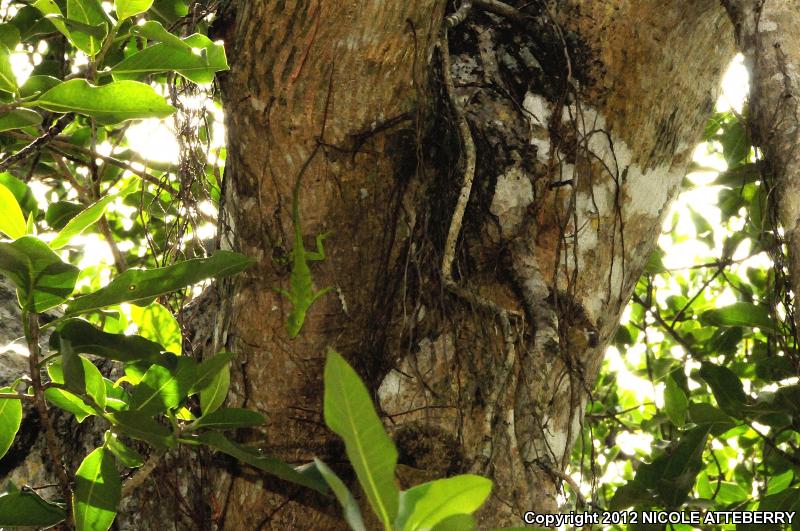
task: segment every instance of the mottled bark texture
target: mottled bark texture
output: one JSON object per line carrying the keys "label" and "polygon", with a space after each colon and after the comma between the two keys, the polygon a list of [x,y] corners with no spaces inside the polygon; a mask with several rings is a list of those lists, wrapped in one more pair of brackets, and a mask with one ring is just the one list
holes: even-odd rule
{"label": "mottled bark texture", "polygon": [[[724,3],[734,24],[737,44],[745,57],[745,63],[751,75],[751,90],[748,123],[753,142],[762,149],[765,172],[765,182],[772,185],[768,197],[777,200],[778,221],[783,228],[788,254],[789,277],[792,290],[796,295],[800,289],[800,104],[800,40],[800,0],[726,0]],[[794,314],[796,329],[800,315],[795,309]]]}
{"label": "mottled bark texture", "polygon": [[[222,81],[229,146],[220,243],[257,258],[259,264],[223,290],[213,346],[236,352],[235,402],[265,412],[269,426],[242,437],[289,462],[303,463],[318,455],[348,476],[340,442],[323,426],[321,379],[325,347],[333,346],[350,360],[373,390],[400,452],[402,486],[469,470],[495,480],[492,498],[479,517],[485,525],[519,524],[523,510],[554,510],[562,478],[608,340],[655,243],[664,213],[678,190],[693,149],[714,102],[721,72],[734,53],[729,17],[717,0],[565,1],[475,2],[465,21],[448,32],[455,107],[443,89],[442,55],[436,48],[445,12],[455,7],[444,1],[240,0],[220,21],[233,67]],[[207,499],[208,515],[224,529],[329,529],[342,525],[334,502],[249,470],[211,462],[212,487]],[[312,307],[300,337],[289,341],[283,324],[290,306],[274,289],[289,282],[285,257],[292,246],[291,187],[305,164],[300,213],[308,246],[317,233],[328,232],[326,261],[311,264],[316,286],[337,288]],[[456,199],[461,187],[464,140],[455,126],[456,107],[464,110],[477,152],[477,171],[456,254],[454,280],[475,297],[458,296],[441,283],[439,266]],[[510,327],[486,307],[479,299],[510,312]]]}

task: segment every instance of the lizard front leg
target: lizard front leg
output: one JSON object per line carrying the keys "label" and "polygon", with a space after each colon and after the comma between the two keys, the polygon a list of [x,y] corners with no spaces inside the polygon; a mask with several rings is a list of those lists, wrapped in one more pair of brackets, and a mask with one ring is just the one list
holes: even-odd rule
{"label": "lizard front leg", "polygon": [[316,251],[306,251],[305,256],[308,261],[321,261],[325,259],[325,254],[323,245],[323,241],[329,236],[329,233],[323,233],[317,235],[315,240],[316,244]]}

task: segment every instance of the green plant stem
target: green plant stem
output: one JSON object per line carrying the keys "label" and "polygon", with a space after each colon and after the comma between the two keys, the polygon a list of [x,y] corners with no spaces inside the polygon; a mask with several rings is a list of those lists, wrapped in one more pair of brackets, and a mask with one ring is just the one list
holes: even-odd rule
{"label": "green plant stem", "polygon": [[62,494],[65,500],[67,517],[66,524],[69,528],[73,527],[71,506],[72,500],[72,491],[70,482],[63,459],[62,453],[50,419],[48,407],[45,400],[39,365],[39,342],[40,330],[37,313],[25,311],[23,317],[25,335],[29,351],[29,365],[31,384],[33,391],[33,404],[39,416],[42,427],[44,431],[49,454],[55,468]]}

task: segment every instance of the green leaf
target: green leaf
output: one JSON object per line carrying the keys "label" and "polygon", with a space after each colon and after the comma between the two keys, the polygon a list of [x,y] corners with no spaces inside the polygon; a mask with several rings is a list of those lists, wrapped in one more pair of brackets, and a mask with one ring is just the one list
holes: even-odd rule
{"label": "green leaf", "polygon": [[255,411],[241,408],[222,408],[201,417],[190,426],[193,429],[205,428],[222,430],[256,426],[265,424],[265,419],[263,415]]}
{"label": "green leaf", "polygon": [[[441,521],[433,527],[433,531],[471,531],[476,529],[476,523],[474,517],[468,514],[456,514],[458,515],[453,515]],[[530,531],[530,527],[526,529]]]}
{"label": "green leaf", "polygon": [[2,172],[0,175],[0,183],[11,191],[14,195],[25,216],[29,214],[38,212],[38,203],[28,185],[7,172]]}
{"label": "green leaf", "polygon": [[45,216],[45,220],[49,226],[57,230],[61,229],[72,219],[84,209],[83,205],[79,203],[68,201],[58,201],[49,205]]}
{"label": "green leaf", "polygon": [[207,84],[213,82],[215,73],[229,69],[223,44],[216,44],[207,37],[200,34],[195,34],[184,39],[186,47],[178,47],[172,42],[164,42],[150,46],[126,58],[114,66],[111,71],[115,79],[136,79],[147,74],[170,71],[175,71],[192,82],[199,84]]}
{"label": "green leaf", "polygon": [[107,34],[107,25],[109,21],[99,1],[97,0],[67,0],[67,24],[71,23],[78,23],[93,28],[103,28],[102,32],[87,30],[82,28],[71,31],[71,39],[73,43],[90,57],[94,57],[101,49],[103,45],[103,41]]}
{"label": "green leaf", "polygon": [[147,11],[153,5],[153,0],[115,0],[115,9],[117,17],[120,21],[138,15]]}
{"label": "green leaf", "polygon": [[185,0],[155,0],[150,12],[155,16],[157,16],[160,20],[169,24],[173,23],[178,19],[186,16],[189,11],[187,3]]}
{"label": "green leaf", "polygon": [[[59,7],[54,0],[37,0],[33,5],[33,7],[40,11],[52,25],[55,28],[74,44],[71,34],[64,21],[65,20]],[[88,53],[87,49],[83,51]]]}
{"label": "green leaf", "polygon": [[668,417],[673,424],[678,427],[683,427],[685,420],[685,416],[688,405],[688,400],[683,390],[673,376],[670,374],[666,380],[666,384],[664,394],[665,411]]}
{"label": "green leaf", "polygon": [[776,476],[768,478],[767,495],[775,494],[784,490],[790,486],[794,478],[795,471],[790,469]]}
{"label": "green leaf", "polygon": [[691,403],[688,407],[689,416],[692,422],[700,426],[707,426],[713,435],[717,436],[727,431],[735,426],[733,419],[718,408],[706,403]]}
{"label": "green leaf", "polygon": [[0,132],[23,128],[33,126],[39,126],[42,122],[42,118],[37,112],[27,109],[18,108],[0,115]]}
{"label": "green leaf", "polygon": [[736,119],[723,125],[723,129],[722,134],[718,136],[723,149],[723,154],[728,166],[733,167],[745,162],[749,154],[751,145],[748,139],[746,130],[740,122]]}
{"label": "green leaf", "polygon": [[79,423],[83,422],[87,417],[97,413],[78,396],[66,390],[51,388],[45,390],[44,395],[48,402],[65,411],[74,415]]}
{"label": "green leaf", "polygon": [[200,400],[202,414],[207,415],[215,411],[223,404],[228,393],[230,382],[230,369],[228,365],[224,365],[211,379],[208,385],[200,390],[199,396]]}
{"label": "green leaf", "polygon": [[666,454],[646,465],[640,465],[636,475],[637,480],[641,478],[643,483],[647,485],[653,485],[666,507],[671,508],[677,507],[685,500],[695,484],[695,480],[703,465],[702,456],[710,428],[704,426],[695,428],[683,434],[676,444],[667,450]]}
{"label": "green leaf", "polygon": [[20,238],[26,234],[26,221],[16,197],[6,186],[0,184],[0,231],[12,239]]}
{"label": "green leaf", "polygon": [[397,519],[396,528],[404,531],[431,530],[438,523],[452,516],[474,513],[484,502],[492,489],[492,481],[479,476],[466,474],[445,479],[437,480],[419,485],[403,492],[400,498],[400,514]]}
{"label": "green leaf", "polygon": [[77,268],[64,262],[43,242],[34,237],[26,236],[9,243],[0,241],[0,272],[6,275],[17,287],[19,301],[23,309],[37,313],[40,313],[62,303],[73,291],[79,272]]}
{"label": "green leaf", "polygon": [[[84,394],[89,396],[100,409],[104,409],[106,404],[106,389],[104,379],[97,367],[89,360],[82,356],[74,355],[74,366],[69,368],[64,357],[64,353],[70,349],[64,349],[62,345],[62,369],[65,381],[64,382],[71,390],[79,394]],[[70,370],[74,371],[75,378],[71,384],[71,380]]]}
{"label": "green leaf", "polygon": [[8,92],[13,94],[17,93],[18,89],[17,81],[12,68],[10,57],[10,50],[4,45],[0,43],[0,90]]}
{"label": "green leaf", "polygon": [[163,43],[181,49],[191,49],[191,47],[177,36],[165,29],[161,23],[152,20],[148,20],[143,24],[135,26],[131,29],[131,33],[145,38]]}
{"label": "green leaf", "polygon": [[30,104],[55,112],[62,113],[73,112],[96,118],[99,123],[106,125],[133,119],[148,118],[165,118],[176,110],[170,105],[148,85],[134,81],[119,81],[100,86],[95,86],[82,79],[71,79],[49,90]]}
{"label": "green leaf", "polygon": [[0,26],[0,44],[6,46],[9,50],[13,50],[20,41],[21,39],[19,29],[11,23],[2,23]]}
{"label": "green leaf", "polygon": [[120,441],[116,434],[110,431],[106,431],[104,435],[104,445],[117,459],[122,466],[129,468],[137,468],[143,465],[144,461],[142,457],[135,451]]}
{"label": "green leaf", "polygon": [[323,462],[315,457],[314,461],[318,470],[326,482],[333,492],[343,509],[345,520],[353,531],[366,531],[361,512],[357,502],[351,492],[336,474]]}
{"label": "green leaf", "polygon": [[222,351],[215,355],[202,361],[199,365],[196,374],[197,378],[190,390],[190,395],[197,393],[211,384],[215,376],[226,367],[235,356],[233,353]]}
{"label": "green leaf", "polygon": [[108,415],[116,430],[129,437],[147,442],[156,448],[164,450],[175,446],[176,441],[174,436],[170,430],[164,426],[154,421],[152,417],[139,411],[119,411]]}
{"label": "green leaf", "polygon": [[61,83],[61,80],[55,77],[47,75],[31,75],[20,88],[20,96],[26,98],[31,97],[35,95],[42,94],[48,90]]}
{"label": "green leaf", "polygon": [[94,531],[101,531],[109,529],[115,518],[121,495],[121,480],[115,465],[113,455],[102,447],[96,449],[85,458],[76,472],[76,481],[73,501],[75,522],[77,531],[89,530]]}
{"label": "green leaf", "polygon": [[155,302],[144,308],[136,306],[131,307],[131,318],[138,328],[139,334],[145,338],[162,345],[164,349],[177,355],[182,354],[182,334],[180,326],[170,310]]}
{"label": "green leaf", "polygon": [[[93,407],[84,401],[81,397],[74,393],[63,389],[49,388],[45,390],[45,398],[58,407],[66,411],[74,414],[78,422],[82,422],[88,416],[97,414]],[[65,377],[61,360],[57,359],[47,367],[47,371],[52,383],[65,384]]]}
{"label": "green leaf", "polygon": [[91,205],[70,220],[49,244],[52,249],[59,249],[70,242],[75,237],[82,233],[101,218],[109,204],[118,199],[134,193],[138,187],[138,182],[135,181],[118,193],[106,196]]}
{"label": "green leaf", "polygon": [[398,511],[399,490],[395,481],[395,469],[397,461],[397,451],[392,441],[386,434],[382,424],[373,406],[367,389],[356,373],[338,353],[329,348],[324,373],[324,416],[326,424],[344,440],[347,455],[370,502],[385,529],[391,529]]}
{"label": "green leaf", "polygon": [[124,302],[143,303],[148,304],[156,297],[191,285],[211,277],[222,277],[239,273],[254,262],[250,259],[240,254],[228,251],[218,251],[209,258],[187,260],[167,267],[146,270],[130,269],[114,279],[104,288],[74,300],[68,305],[67,314],[77,314]]}
{"label": "green leaf", "polygon": [[710,387],[719,406],[724,412],[736,418],[741,417],[748,398],[744,392],[742,383],[738,376],[729,369],[725,367],[715,365],[707,362],[703,362],[699,374]]}
{"label": "green leaf", "polygon": [[258,469],[271,474],[281,479],[305,486],[323,493],[327,493],[327,488],[324,482],[318,477],[302,473],[299,468],[295,468],[277,459],[265,456],[257,449],[237,444],[231,441],[220,433],[211,431],[197,435],[192,440],[203,444],[233,457]]}
{"label": "green leaf", "polygon": [[66,519],[66,512],[64,508],[53,503],[48,502],[31,490],[18,490],[0,495],[0,527],[28,527],[49,528]]}
{"label": "green leaf", "polygon": [[702,314],[701,319],[704,323],[719,326],[735,326],[758,327],[766,331],[776,331],[776,327],[766,308],[745,302],[738,302],[725,307],[707,311]]}
{"label": "green leaf", "polygon": [[162,346],[137,335],[112,334],[104,332],[83,319],[72,318],[61,323],[51,335],[49,343],[51,349],[60,350],[60,338],[68,339],[76,353],[86,353],[121,362],[128,362],[142,360],[155,361],[161,357]]}
{"label": "green leaf", "polygon": [[177,407],[188,394],[189,388],[195,380],[197,365],[191,358],[169,356],[169,367],[165,361],[152,365],[147,371],[142,379],[133,390],[128,409],[150,415],[158,414]]}
{"label": "green leaf", "polygon": [[[21,400],[13,399],[0,399],[0,459],[4,456],[13,442],[19,429],[22,417],[22,405]],[[0,393],[13,393],[14,391],[12,387],[0,388]]]}

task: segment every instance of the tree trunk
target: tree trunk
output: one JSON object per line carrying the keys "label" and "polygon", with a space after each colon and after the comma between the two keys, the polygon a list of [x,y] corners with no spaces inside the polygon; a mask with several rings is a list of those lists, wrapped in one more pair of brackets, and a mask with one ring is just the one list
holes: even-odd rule
{"label": "tree trunk", "polygon": [[[788,252],[788,275],[792,292],[797,295],[800,291],[800,105],[797,100],[800,95],[800,41],[796,38],[800,31],[800,3],[796,0],[769,1],[759,0],[725,0],[725,5],[735,26],[736,41],[745,57],[747,67],[751,75],[751,105],[748,120],[753,142],[763,150],[762,155],[766,168],[763,176],[769,185],[769,197],[778,201],[777,220],[784,229],[784,237]],[[800,329],[800,314],[787,303],[787,311],[794,311],[795,332]],[[780,260],[776,272],[781,273]]]}
{"label": "tree trunk", "polygon": [[[475,1],[464,22],[449,30],[449,47],[439,52],[446,6],[443,0],[335,2],[316,0],[274,2],[243,0],[221,20],[233,68],[223,80],[229,150],[221,228],[221,244],[257,258],[259,264],[223,290],[214,346],[237,352],[236,400],[268,415],[268,428],[248,439],[287,461],[302,464],[316,455],[344,471],[342,445],[323,425],[321,374],[327,345],[346,355],[373,390],[400,452],[402,486],[470,470],[495,480],[491,501],[479,516],[486,525],[519,524],[524,510],[554,511],[563,476],[608,341],[655,244],[665,212],[677,192],[715,97],[721,73],[734,54],[731,24],[717,0],[613,2],[602,1],[518,2]],[[269,477],[218,467],[214,486],[217,523],[225,529],[332,528],[340,525],[339,510],[331,502]],[[303,234],[308,248],[316,234],[328,232],[326,260],[311,265],[317,289],[333,285],[336,290],[313,305],[298,339],[289,340],[284,324],[290,305],[274,288],[288,285],[287,252],[292,248],[291,189],[302,174],[300,201]],[[477,151],[477,167],[456,249],[453,287],[440,272],[471,143]],[[447,62],[456,93],[448,98],[443,67]],[[471,135],[459,134],[459,117],[466,116]]]}

